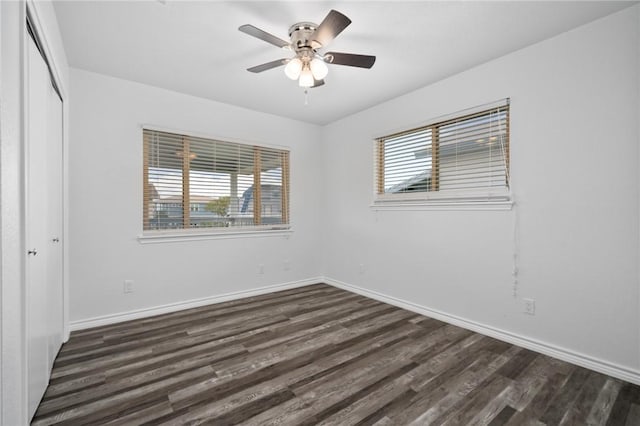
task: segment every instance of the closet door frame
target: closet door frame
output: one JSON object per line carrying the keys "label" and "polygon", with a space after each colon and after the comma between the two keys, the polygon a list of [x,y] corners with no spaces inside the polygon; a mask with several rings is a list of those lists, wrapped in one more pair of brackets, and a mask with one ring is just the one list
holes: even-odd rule
{"label": "closet door frame", "polygon": [[[69,283],[68,276],[69,269],[68,264],[68,225],[69,221],[68,206],[68,131],[69,127],[68,112],[68,89],[64,83],[60,66],[57,62],[57,58],[52,49],[51,44],[46,37],[47,33],[40,18],[41,13],[37,1],[33,0],[26,0],[26,18],[30,23],[39,46],[43,52],[49,67],[52,79],[56,86],[59,95],[62,101],[62,129],[63,133],[62,150],[62,208],[63,212],[62,223],[63,263],[63,341],[67,342],[70,332],[68,310],[69,303],[68,292]],[[26,69],[26,63],[28,52],[28,34],[25,22],[25,35],[23,47],[23,76]],[[23,179],[27,178],[27,158],[23,155],[24,162],[23,167]],[[24,101],[23,108],[24,117],[28,110],[27,99],[23,97]],[[23,80],[23,96],[26,92],[26,80]],[[26,129],[26,123],[23,121],[23,136]],[[26,197],[23,197],[23,203],[26,203]],[[26,236],[23,229],[23,241]],[[23,210],[25,219],[27,211]],[[22,206],[26,210],[26,205]]]}

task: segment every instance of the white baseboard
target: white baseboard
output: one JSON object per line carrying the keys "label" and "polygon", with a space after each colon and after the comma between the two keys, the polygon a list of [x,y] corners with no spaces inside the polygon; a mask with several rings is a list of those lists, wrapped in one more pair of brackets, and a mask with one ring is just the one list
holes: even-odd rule
{"label": "white baseboard", "polygon": [[521,336],[457,316],[449,314],[391,296],[326,277],[321,282],[352,292],[357,293],[370,298],[436,319],[509,343],[592,370],[636,384],[640,386],[640,371],[634,370],[564,348],[533,339]]}
{"label": "white baseboard", "polygon": [[153,307],[141,309],[120,313],[102,316],[76,321],[72,321],[69,325],[70,331],[81,330],[101,326],[168,313],[237,299],[255,296],[300,287],[313,284],[322,283],[323,277],[317,277],[252,289],[195,299]]}
{"label": "white baseboard", "polygon": [[404,300],[327,277],[312,278],[236,292],[179,302],[170,304],[70,322],[69,329],[73,331],[113,324],[202,306],[217,303],[290,289],[318,283],[324,283],[423,315],[519,346],[577,365],[636,384],[640,386],[640,371],[634,370],[537,340],[517,335],[510,332],[489,326],[470,320],[436,310]]}

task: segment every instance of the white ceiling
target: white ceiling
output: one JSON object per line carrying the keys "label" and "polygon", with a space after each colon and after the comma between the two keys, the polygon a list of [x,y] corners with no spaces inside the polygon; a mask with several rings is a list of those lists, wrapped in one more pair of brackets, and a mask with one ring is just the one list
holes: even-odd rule
{"label": "white ceiling", "polygon": [[[509,2],[459,1],[439,2],[357,1],[307,2],[227,1],[59,1],[54,4],[70,66],[312,123],[325,124],[568,30],[631,5],[636,2],[595,1],[585,2],[550,2],[528,1]],[[289,25],[301,21],[320,22],[332,7],[346,15],[354,22],[329,45],[327,50],[376,55],[377,61],[371,70],[330,65],[325,85],[309,90],[309,104],[305,106],[303,90],[285,76],[281,67],[258,74],[247,72],[245,68],[292,55],[288,52],[238,31],[240,25],[249,23],[286,40]]]}

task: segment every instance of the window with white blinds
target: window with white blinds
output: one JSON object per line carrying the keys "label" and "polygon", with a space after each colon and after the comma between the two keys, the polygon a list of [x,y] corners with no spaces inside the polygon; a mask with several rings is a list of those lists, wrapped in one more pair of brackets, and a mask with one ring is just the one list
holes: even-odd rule
{"label": "window with white blinds", "polygon": [[419,128],[383,137],[376,141],[376,183],[377,201],[395,200],[463,198],[504,199],[508,197],[509,183],[509,102],[505,100],[494,106],[476,111],[462,113],[454,117]]}
{"label": "window with white blinds", "polygon": [[156,231],[190,229],[216,229],[227,228],[278,229],[287,228],[289,221],[289,151],[222,141],[152,130],[143,129],[143,231]]}

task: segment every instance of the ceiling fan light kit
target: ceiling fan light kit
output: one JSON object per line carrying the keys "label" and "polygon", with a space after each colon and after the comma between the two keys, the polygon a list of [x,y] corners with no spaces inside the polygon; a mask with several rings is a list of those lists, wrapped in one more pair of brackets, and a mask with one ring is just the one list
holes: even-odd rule
{"label": "ceiling fan light kit", "polygon": [[328,68],[325,63],[323,59],[314,58],[309,64],[310,69],[315,79],[319,80],[323,79],[327,76],[328,72]]}
{"label": "ceiling fan light kit", "polygon": [[324,84],[324,79],[328,73],[327,63],[341,65],[364,68],[371,68],[375,62],[375,56],[335,52],[320,54],[319,50],[325,47],[350,24],[351,20],[338,11],[331,10],[319,26],[310,22],[300,22],[293,25],[289,28],[290,42],[285,41],[256,27],[247,24],[239,27],[240,31],[281,48],[293,51],[296,55],[292,58],[284,58],[249,68],[249,72],[258,73],[280,66],[285,65],[284,73],[289,79],[298,80],[299,87],[308,88],[317,87]]}
{"label": "ceiling fan light kit", "polygon": [[308,88],[314,86],[314,77],[311,71],[308,67],[304,67],[302,71],[299,78],[298,82],[300,87]]}
{"label": "ceiling fan light kit", "polygon": [[302,61],[296,57],[288,61],[284,71],[287,77],[293,80],[297,80],[301,73],[303,65]]}

